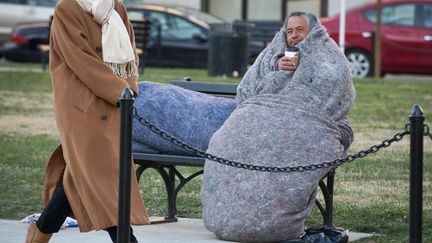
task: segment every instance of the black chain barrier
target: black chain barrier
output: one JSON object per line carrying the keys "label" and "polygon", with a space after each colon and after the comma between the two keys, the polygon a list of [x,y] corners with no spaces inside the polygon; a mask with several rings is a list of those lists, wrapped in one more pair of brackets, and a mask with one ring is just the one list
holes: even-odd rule
{"label": "black chain barrier", "polygon": [[[217,162],[221,164],[239,168],[264,172],[283,172],[287,173],[292,172],[297,172],[310,171],[318,169],[325,168],[350,162],[360,158],[363,158],[370,154],[378,152],[381,149],[390,146],[392,143],[400,141],[403,137],[409,134],[409,124],[405,124],[405,130],[396,134],[392,137],[378,144],[372,146],[368,149],[362,150],[354,154],[348,155],[343,158],[339,158],[332,161],[324,162],[317,164],[303,166],[283,167],[275,167],[246,164],[222,158],[202,151],[197,148],[182,141],[163,130],[157,127],[146,119],[138,114],[137,109],[133,107],[132,117],[136,119],[143,125],[149,128],[153,132],[172,143],[185,149],[186,150],[190,151],[198,156]],[[432,137],[427,126],[427,132],[425,132],[425,136],[430,136]]]}
{"label": "black chain barrier", "polygon": [[429,127],[428,125],[424,125],[425,133],[424,131],[424,136],[426,136],[427,138],[427,136],[431,138],[432,141],[432,132],[430,132]]}

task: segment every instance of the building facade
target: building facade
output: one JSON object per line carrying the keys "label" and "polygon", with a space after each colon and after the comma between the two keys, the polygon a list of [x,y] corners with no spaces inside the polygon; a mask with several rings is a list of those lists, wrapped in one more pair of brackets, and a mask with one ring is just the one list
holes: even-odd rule
{"label": "building facade", "polygon": [[[313,13],[320,17],[337,15],[340,11],[340,0],[181,0],[177,1],[169,0],[144,0],[145,3],[166,4],[174,4],[183,5],[198,9],[220,17],[229,21],[238,20],[267,20],[274,21],[283,20],[285,16],[294,11],[305,11]],[[372,2],[376,0],[346,0],[346,10],[363,4],[367,2]]]}

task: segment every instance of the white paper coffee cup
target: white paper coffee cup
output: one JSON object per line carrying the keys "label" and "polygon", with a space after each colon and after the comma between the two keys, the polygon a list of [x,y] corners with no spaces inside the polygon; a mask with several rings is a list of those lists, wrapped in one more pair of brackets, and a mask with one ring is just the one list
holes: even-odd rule
{"label": "white paper coffee cup", "polygon": [[295,47],[290,47],[286,48],[285,52],[285,56],[288,57],[293,57],[297,56],[299,52],[299,48]]}

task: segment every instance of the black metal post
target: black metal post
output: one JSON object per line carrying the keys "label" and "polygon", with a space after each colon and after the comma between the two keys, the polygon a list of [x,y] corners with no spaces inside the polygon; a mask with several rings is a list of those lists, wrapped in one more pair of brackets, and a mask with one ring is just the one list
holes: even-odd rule
{"label": "black metal post", "polygon": [[248,0],[242,0],[241,7],[241,20],[243,21],[247,21],[248,19]]}
{"label": "black metal post", "polygon": [[120,111],[120,145],[119,174],[119,187],[118,210],[118,217],[117,240],[118,243],[130,243],[130,212],[131,190],[131,166],[132,156],[131,152],[132,130],[132,108],[134,100],[132,91],[128,88],[123,90],[123,91],[119,101]]}
{"label": "black metal post", "polygon": [[370,32],[371,45],[372,59],[372,64],[371,62],[372,67],[374,67],[375,59],[375,32],[374,30]]}
{"label": "black metal post", "polygon": [[420,106],[416,104],[413,106],[410,117],[410,138],[411,136],[410,145],[410,194],[409,217],[409,243],[422,243],[422,227],[423,191],[423,145],[424,117],[423,112]]}
{"label": "black metal post", "polygon": [[210,9],[210,5],[209,0],[202,0],[200,1],[201,5],[201,8],[200,6],[201,11],[208,13],[209,13]]}
{"label": "black metal post", "polygon": [[281,0],[281,21],[284,22],[287,16],[287,0]]}
{"label": "black metal post", "polygon": [[364,33],[363,36],[363,38],[370,38],[371,42],[370,44],[371,48],[371,59],[370,68],[373,68],[375,65],[375,30],[372,30],[372,31]]}
{"label": "black metal post", "polygon": [[328,15],[328,0],[321,0],[320,3],[320,17],[327,17]]}

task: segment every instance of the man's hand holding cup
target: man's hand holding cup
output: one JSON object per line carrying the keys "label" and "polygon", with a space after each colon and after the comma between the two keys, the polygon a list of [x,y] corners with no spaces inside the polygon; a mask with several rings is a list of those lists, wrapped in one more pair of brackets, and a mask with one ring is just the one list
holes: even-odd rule
{"label": "man's hand holding cup", "polygon": [[296,47],[288,47],[285,51],[285,55],[279,59],[278,65],[278,69],[281,71],[293,71],[297,68],[298,62],[298,53],[299,49]]}

